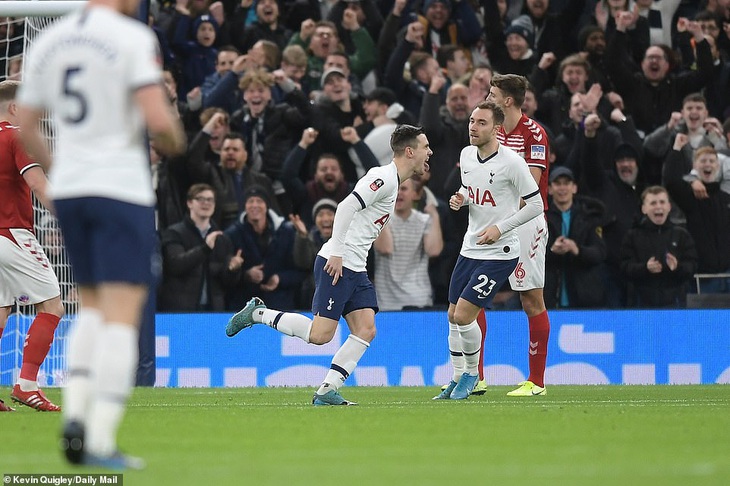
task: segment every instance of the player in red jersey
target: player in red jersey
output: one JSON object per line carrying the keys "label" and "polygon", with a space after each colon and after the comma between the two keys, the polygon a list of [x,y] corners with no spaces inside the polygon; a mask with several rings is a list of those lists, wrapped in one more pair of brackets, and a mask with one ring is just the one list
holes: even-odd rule
{"label": "player in red jersey", "polygon": [[[18,139],[15,97],[20,83],[13,81],[2,81],[0,85],[0,337],[14,303],[35,305],[36,316],[29,329],[25,339],[21,371],[18,380],[11,393],[12,400],[40,411],[59,412],[61,408],[49,401],[38,387],[37,380],[38,371],[50,348],[56,328],[64,311],[60,298],[60,289],[58,281],[44,252],[33,232],[33,209],[30,190],[45,207],[50,208],[46,194],[47,180],[44,172],[40,165],[29,158]],[[12,411],[12,409],[0,401],[0,411]]]}
{"label": "player in red jersey", "polygon": [[[518,388],[508,393],[509,396],[534,396],[547,394],[544,380],[550,325],[543,295],[545,272],[545,259],[548,236],[547,224],[543,213],[528,223],[517,228],[521,246],[520,260],[514,272],[510,277],[510,284],[513,290],[519,293],[523,309],[527,315],[529,324],[529,376],[526,381],[520,383]],[[524,158],[539,188],[543,200],[544,212],[548,209],[547,197],[548,189],[549,145],[546,132],[539,124],[522,113],[521,109],[529,83],[525,77],[512,74],[494,76],[491,81],[491,87],[487,99],[501,106],[505,113],[505,120],[497,135],[501,144],[514,150]],[[482,312],[477,320],[483,331],[483,337],[486,337],[486,319]]]}

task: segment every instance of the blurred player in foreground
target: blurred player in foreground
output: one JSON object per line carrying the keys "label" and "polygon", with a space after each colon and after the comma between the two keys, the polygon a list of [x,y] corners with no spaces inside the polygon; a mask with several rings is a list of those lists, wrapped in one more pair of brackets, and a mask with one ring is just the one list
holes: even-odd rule
{"label": "blurred player in foreground", "polygon": [[432,152],[422,128],[408,125],[399,125],[391,136],[390,142],[394,155],[393,161],[385,166],[372,168],[359,180],[354,189],[337,207],[332,236],[319,251],[314,265],[315,291],[312,304],[313,320],[299,314],[282,312],[266,308],[262,300],[257,297],[252,298],[245,307],[229,320],[226,331],[229,337],[256,323],[263,323],[289,336],[295,336],[308,343],[325,344],[332,340],[340,317],[344,316],[351,333],[333,357],[331,368],[312,400],[313,405],[356,405],[340,396],[339,389],[354,369],[375,336],[375,315],[378,310],[377,296],[373,285],[368,278],[366,270],[366,259],[372,245],[393,214],[400,184],[414,175],[422,175],[429,169],[427,162]]}
{"label": "blurred player in foreground", "polygon": [[[40,35],[27,57],[25,78],[19,94],[20,139],[50,173],[54,204],[80,294],[80,308],[68,343],[68,376],[63,395],[64,419],[61,446],[70,463],[114,469],[142,468],[143,461],[120,453],[115,438],[133,385],[138,355],[138,331],[141,313],[153,275],[153,257],[156,240],[154,230],[154,198],[145,139],[145,125],[159,152],[173,155],[185,150],[184,132],[173,112],[162,83],[159,50],[154,33],[134,18],[140,0],[89,0],[85,8],[60,20]],[[45,110],[54,114],[56,145],[53,161],[39,129],[39,122]]]}

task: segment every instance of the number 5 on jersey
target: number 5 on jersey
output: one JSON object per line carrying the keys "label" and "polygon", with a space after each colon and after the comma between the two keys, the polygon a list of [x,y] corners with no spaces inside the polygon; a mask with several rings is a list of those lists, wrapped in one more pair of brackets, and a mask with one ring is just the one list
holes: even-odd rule
{"label": "number 5 on jersey", "polygon": [[74,124],[82,122],[86,117],[88,109],[87,99],[82,93],[73,87],[73,78],[82,71],[81,67],[76,66],[66,69],[64,74],[63,91],[65,96],[75,101],[78,107],[76,115],[64,114],[64,120],[70,123]]}

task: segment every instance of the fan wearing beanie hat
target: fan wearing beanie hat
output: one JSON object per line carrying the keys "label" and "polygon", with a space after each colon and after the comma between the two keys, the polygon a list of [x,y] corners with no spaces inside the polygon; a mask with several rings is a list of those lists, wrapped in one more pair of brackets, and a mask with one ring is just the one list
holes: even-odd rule
{"label": "fan wearing beanie hat", "polygon": [[423,12],[424,16],[432,6],[435,8],[441,6],[450,12],[451,10],[451,4],[449,0],[425,0],[423,3],[422,13]]}
{"label": "fan wearing beanie hat", "polygon": [[213,45],[218,34],[219,28],[218,24],[214,18],[210,15],[206,14],[198,17],[193,21],[192,31],[198,43],[204,47],[209,47]]}
{"label": "fan wearing beanie hat", "polygon": [[421,15],[418,19],[425,29],[424,38],[424,46],[433,46],[425,50],[435,56],[439,45],[454,44],[463,47],[469,47],[478,41],[482,32],[482,28],[470,3],[460,0],[424,0],[422,4]]}
{"label": "fan wearing beanie hat", "polygon": [[181,16],[176,28],[171,46],[175,52],[181,66],[182,76],[178,88],[178,98],[183,99],[194,88],[202,85],[206,77],[215,72],[218,51],[214,46],[218,33],[218,24],[212,16],[205,14],[192,19],[186,15]]}
{"label": "fan wearing beanie hat", "polygon": [[529,17],[522,15],[514,20],[504,31],[498,31],[490,36],[491,47],[490,58],[491,63],[496,72],[510,73],[523,76],[529,76],[532,72],[537,63],[537,57],[534,48],[534,27]]}
{"label": "fan wearing beanie hat", "polygon": [[231,288],[228,297],[228,305],[235,307],[243,306],[252,295],[260,295],[273,305],[285,310],[297,308],[297,297],[300,287],[308,272],[298,268],[294,261],[293,251],[296,238],[296,230],[293,224],[270,208],[273,196],[266,187],[254,184],[247,187],[243,196],[245,201],[244,210],[237,221],[226,229],[225,233],[230,239],[236,252],[240,251],[244,259],[241,276],[240,284]]}
{"label": "fan wearing beanie hat", "polygon": [[523,38],[527,44],[527,48],[531,50],[534,40],[534,34],[527,26],[514,22],[505,30],[505,37],[509,37],[510,34],[516,34]]}
{"label": "fan wearing beanie hat", "polygon": [[313,207],[312,212],[312,217],[315,222],[318,214],[322,210],[329,210],[334,213],[338,205],[336,201],[328,198],[323,198],[318,201]]}
{"label": "fan wearing beanie hat", "polygon": [[250,198],[259,198],[266,206],[267,212],[271,205],[270,200],[271,200],[269,195],[263,187],[258,185],[252,185],[245,191],[244,196],[244,205],[247,205]]}

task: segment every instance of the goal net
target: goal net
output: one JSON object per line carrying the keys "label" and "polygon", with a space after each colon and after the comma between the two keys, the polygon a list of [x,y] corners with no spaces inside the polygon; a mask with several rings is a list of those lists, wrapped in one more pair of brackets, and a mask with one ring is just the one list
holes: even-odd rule
{"label": "goal net", "polygon": [[[36,237],[43,248],[58,278],[61,289],[61,297],[66,313],[58,326],[50,352],[39,370],[38,381],[40,386],[59,386],[64,383],[66,366],[65,353],[66,341],[70,322],[77,310],[77,293],[70,267],[64,248],[62,235],[54,217],[34,200]],[[36,10],[46,4],[45,11],[59,15],[64,12],[57,12],[59,4],[68,2],[1,2],[0,7],[0,79],[22,79],[22,63],[23,55],[41,32],[55,21],[59,16],[33,16],[27,17],[9,16],[2,10],[14,4],[35,4]],[[0,342],[0,386],[12,386],[17,380],[22,362],[22,353],[26,334],[35,316],[33,306],[24,305],[21,301],[13,311],[9,318]],[[42,128],[52,148],[53,146],[53,132],[50,121],[45,119]],[[24,15],[38,15],[31,11]],[[48,9],[49,5],[55,7],[55,11]]]}

